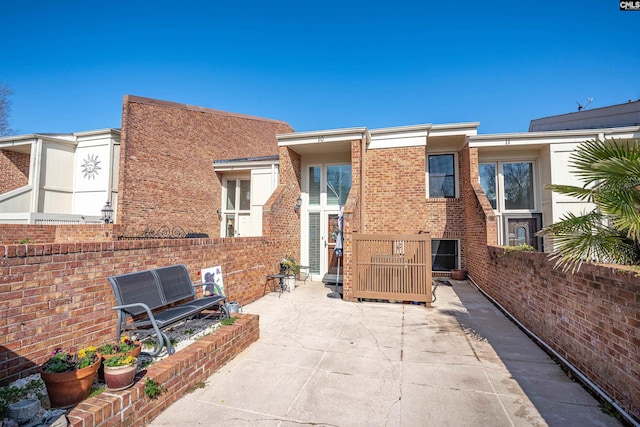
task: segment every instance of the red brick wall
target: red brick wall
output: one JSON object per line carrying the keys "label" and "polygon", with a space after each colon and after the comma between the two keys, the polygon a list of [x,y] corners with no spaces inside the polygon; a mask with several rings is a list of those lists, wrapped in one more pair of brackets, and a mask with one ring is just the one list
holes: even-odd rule
{"label": "red brick wall", "polygon": [[362,140],[352,140],[351,145],[352,173],[352,184],[350,192],[344,207],[343,222],[343,299],[349,301],[353,301],[353,264],[352,260],[353,248],[352,234],[360,232],[362,228],[362,222],[360,209],[364,202],[360,196],[362,188],[361,181],[361,175],[364,171],[364,166],[361,161],[362,155],[362,148],[366,141]]}
{"label": "red brick wall", "polygon": [[487,245],[497,245],[497,227],[495,214],[486,196],[479,185],[478,174],[477,147],[469,149],[468,145],[460,152],[461,176],[461,191],[464,195],[464,207],[465,241],[466,266],[467,270],[475,270],[484,264],[487,256]]}
{"label": "red brick wall", "polygon": [[0,172],[0,194],[28,185],[30,158],[30,154],[6,150],[0,150]]}
{"label": "red brick wall", "polygon": [[32,242],[36,243],[55,242],[56,230],[56,226],[52,225],[37,225],[15,224],[0,224],[0,244],[16,244],[28,238]]}
{"label": "red brick wall", "polygon": [[477,183],[477,150],[466,147],[461,153],[465,199],[467,266],[471,279],[529,329],[547,343],[634,416],[640,418],[640,322],[640,277],[636,273],[603,266],[585,264],[575,275],[555,269],[544,253],[526,252],[505,254],[504,249],[496,246],[496,224],[495,217],[487,199]]}
{"label": "red brick wall", "polygon": [[55,347],[75,349],[91,344],[100,344],[115,337],[116,317],[111,307],[116,303],[106,276],[181,263],[186,265],[194,282],[199,280],[197,273],[201,268],[222,265],[223,277],[229,300],[246,304],[263,296],[265,289],[265,276],[277,272],[277,261],[289,248],[282,248],[280,241],[261,238],[234,238],[230,239],[189,239],[48,244],[0,246],[0,372],[0,385],[34,372]]}
{"label": "red brick wall", "polygon": [[[149,366],[143,378],[137,378],[136,383],[129,389],[115,393],[106,392],[87,399],[71,409],[67,416],[71,427],[141,426],[148,424],[170,405],[191,391],[259,338],[259,319],[257,315],[241,314],[233,325],[223,327],[169,357]],[[153,400],[146,397],[144,391],[145,379],[151,379],[164,386],[166,391]]]}
{"label": "red brick wall", "polygon": [[281,247],[283,252],[273,254],[278,260],[287,255],[294,257],[296,261],[300,262],[300,211],[295,212],[294,207],[301,194],[300,187],[301,160],[300,155],[286,147],[280,147],[280,184],[263,207],[263,235],[280,242]]}
{"label": "red brick wall", "polygon": [[185,105],[131,96],[125,96],[123,107],[117,223],[126,225],[129,230],[157,229],[162,226],[180,226],[187,231],[206,233],[211,237],[219,236],[219,220],[216,212],[221,202],[221,181],[213,169],[213,160],[241,158],[279,154],[275,134],[292,132],[291,127],[284,122],[264,119]]}
{"label": "red brick wall", "polygon": [[[429,232],[432,239],[460,239],[461,265],[466,266],[466,248],[464,244],[465,234],[464,193],[460,181],[461,193],[459,198],[451,199],[427,199],[426,194],[426,155],[424,147],[406,147],[402,148],[371,150],[366,151],[366,176],[364,184],[364,229],[366,233],[403,234],[413,234],[423,231]],[[462,170],[462,162],[459,162],[459,177]]]}
{"label": "red brick wall", "polygon": [[482,268],[475,268],[469,273],[473,280],[529,329],[541,338],[633,415],[640,419],[640,276],[633,271],[598,265],[584,264],[576,274],[555,269],[544,253],[534,252],[506,253],[499,247],[488,247],[488,255]]}
{"label": "red brick wall", "polygon": [[99,242],[117,240],[118,234],[122,232],[123,227],[113,224],[106,225],[102,224],[52,225],[12,224],[0,224],[0,244],[16,244],[28,238],[31,243],[59,243],[82,242]]}

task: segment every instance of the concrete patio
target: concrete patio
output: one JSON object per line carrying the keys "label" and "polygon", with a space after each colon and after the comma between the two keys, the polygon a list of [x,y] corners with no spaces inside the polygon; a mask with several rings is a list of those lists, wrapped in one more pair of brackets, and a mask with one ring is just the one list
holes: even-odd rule
{"label": "concrete patio", "polygon": [[466,282],[453,282],[453,286],[440,285],[436,291],[437,300],[431,309],[415,305],[366,302],[352,303],[325,297],[331,291],[318,282],[300,283],[292,293],[272,293],[244,308],[244,312],[260,314],[260,339],[208,379],[205,386],[187,395],[168,408],[152,422],[150,426],[200,425],[233,426],[541,426],[620,426],[615,419],[601,412],[597,401],[564,374],[560,367],[487,300],[476,288]]}

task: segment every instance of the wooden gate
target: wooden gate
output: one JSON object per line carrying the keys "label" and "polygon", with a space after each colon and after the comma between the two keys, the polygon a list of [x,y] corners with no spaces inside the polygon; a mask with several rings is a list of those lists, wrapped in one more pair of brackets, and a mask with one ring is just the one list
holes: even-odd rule
{"label": "wooden gate", "polygon": [[431,240],[429,234],[405,235],[379,235],[353,234],[353,295],[357,298],[365,298],[424,302],[429,306],[432,300],[431,257]]}

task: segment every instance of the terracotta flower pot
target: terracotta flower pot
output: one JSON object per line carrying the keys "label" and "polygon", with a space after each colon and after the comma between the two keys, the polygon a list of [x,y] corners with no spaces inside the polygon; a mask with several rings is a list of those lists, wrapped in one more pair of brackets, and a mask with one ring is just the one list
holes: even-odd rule
{"label": "terracotta flower pot", "polygon": [[453,280],[466,280],[467,278],[467,270],[463,269],[452,269],[451,272],[451,276]]}
{"label": "terracotta flower pot", "polygon": [[41,378],[45,384],[50,403],[52,408],[68,408],[77,404],[88,397],[90,394],[96,373],[102,362],[101,355],[97,353],[96,362],[89,366],[72,372],[50,373],[44,372],[41,367]]}
{"label": "terracotta flower pot", "polygon": [[104,375],[107,388],[111,391],[123,390],[133,385],[138,365],[128,366],[118,366],[116,367],[104,366]]}
{"label": "terracotta flower pot", "polygon": [[[140,341],[136,341],[133,343],[137,346],[128,352],[124,353],[104,354],[102,356],[103,361],[109,358],[120,356],[131,356],[138,357],[142,350],[142,346]],[[100,381],[105,381],[104,372],[104,364],[101,364],[98,371],[98,377]]]}

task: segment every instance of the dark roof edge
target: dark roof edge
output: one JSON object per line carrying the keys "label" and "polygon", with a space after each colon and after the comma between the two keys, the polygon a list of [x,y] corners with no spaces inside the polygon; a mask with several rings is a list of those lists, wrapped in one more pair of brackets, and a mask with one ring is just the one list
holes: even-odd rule
{"label": "dark roof edge", "polygon": [[285,121],[247,115],[219,110],[203,107],[180,103],[155,99],[132,95],[124,95],[123,100],[124,103],[129,102],[156,105],[185,110],[210,113],[227,116],[252,120],[283,124],[292,127]]}

